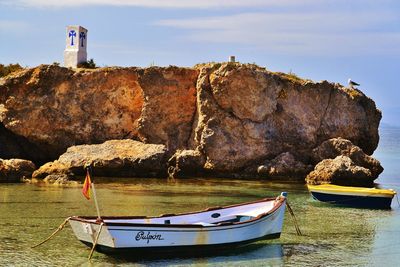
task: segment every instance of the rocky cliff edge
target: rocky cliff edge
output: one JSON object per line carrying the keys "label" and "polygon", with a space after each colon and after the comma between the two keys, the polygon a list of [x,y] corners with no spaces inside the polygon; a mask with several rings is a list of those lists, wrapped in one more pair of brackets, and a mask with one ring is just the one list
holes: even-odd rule
{"label": "rocky cliff edge", "polygon": [[314,149],[329,139],[341,137],[370,156],[376,148],[379,141],[378,128],[381,115],[374,102],[360,91],[325,81],[317,82],[301,79],[292,74],[274,73],[253,64],[227,63],[208,63],[189,68],[172,67],[126,68],[116,67],[91,70],[83,69],[74,70],[53,65],[43,65],[15,73],[0,79],[0,159],[19,158],[32,160],[37,166],[56,159],[70,147],[85,144],[99,144],[109,140],[132,139],[147,144],[163,144],[166,149],[162,164],[171,175],[179,176],[202,175],[225,176],[291,176],[304,178],[316,165]]}

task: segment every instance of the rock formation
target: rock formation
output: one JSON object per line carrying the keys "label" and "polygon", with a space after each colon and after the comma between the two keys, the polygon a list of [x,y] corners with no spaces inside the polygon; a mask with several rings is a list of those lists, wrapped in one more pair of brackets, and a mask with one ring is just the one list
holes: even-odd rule
{"label": "rock formation", "polygon": [[16,159],[4,160],[0,159],[0,182],[19,182],[24,178],[30,178],[33,172],[36,168],[34,164],[30,161],[26,160]]}
{"label": "rock formation", "polygon": [[[183,176],[199,173],[228,176],[256,176],[258,167],[263,165],[269,175],[291,173],[304,179],[305,174],[298,171],[302,166],[315,165],[324,157],[335,157],[344,153],[339,152],[319,157],[314,149],[329,139],[341,137],[358,147],[345,155],[361,166],[366,166],[356,159],[361,153],[372,154],[379,141],[378,128],[381,115],[374,102],[360,91],[324,81],[314,82],[283,73],[274,73],[252,64],[228,63],[200,64],[192,68],[165,67],[137,68],[103,68],[92,70],[73,70],[52,65],[28,69],[0,79],[0,140],[7,140],[7,146],[0,144],[0,158],[9,158],[15,155],[21,158],[30,159],[39,164],[56,159],[69,147],[84,144],[97,144],[110,140],[131,138],[149,144],[164,144],[167,157],[174,155],[169,164],[171,172]],[[280,155],[285,155],[285,167],[274,161]],[[381,172],[376,163],[371,175],[374,177]],[[56,162],[44,166],[51,169]],[[372,160],[363,156],[369,165]],[[64,171],[69,168],[58,168]]]}
{"label": "rock formation", "polygon": [[[55,159],[70,146],[82,144],[95,144],[114,139],[139,138],[150,143],[168,144],[173,148],[185,146],[190,135],[195,108],[195,87],[197,74],[196,70],[175,67],[142,69],[138,68],[106,68],[91,70],[80,69],[76,71],[54,65],[42,65],[36,68],[29,69],[16,73],[0,80],[0,120],[7,130],[17,136],[21,136],[28,142],[35,145],[39,150],[32,153],[25,151],[23,158],[35,159],[36,154],[46,155],[46,160]],[[9,151],[4,151],[1,157]]]}
{"label": "rock formation", "polygon": [[83,176],[85,173],[84,167],[88,165],[92,166],[96,176],[129,177],[151,177],[166,176],[166,164],[167,160],[166,155],[167,150],[164,145],[145,144],[134,140],[110,140],[101,144],[93,145],[82,145],[70,147],[66,152],[60,156],[58,160],[45,164],[33,173],[33,178],[45,178],[52,175],[52,178],[59,177],[64,177]]}
{"label": "rock formation", "polygon": [[353,186],[372,186],[374,178],[369,169],[363,167],[357,166],[349,157],[341,155],[333,159],[325,159],[316,165],[314,171],[308,174],[305,181],[309,184],[320,184],[329,183],[338,185]]}
{"label": "rock formation", "polygon": [[257,173],[262,176],[271,177],[303,177],[309,173],[312,169],[312,165],[307,165],[295,159],[293,155],[288,152],[286,152],[279,155],[271,161],[268,161],[261,165],[257,168]]}
{"label": "rock formation", "polygon": [[381,116],[380,112],[375,108],[374,102],[359,91],[345,88],[337,84],[332,84],[325,81],[316,83],[269,72],[259,67],[252,65],[229,64],[202,66],[197,84],[198,112],[193,144],[206,156],[205,168],[221,172],[232,173],[253,164],[274,158],[281,153],[289,152],[301,161],[308,162],[313,148],[330,138],[341,137],[348,139],[368,153],[372,153],[378,144],[378,127]]}
{"label": "rock formation", "polygon": [[348,157],[357,165],[369,169],[373,178],[377,178],[380,173],[384,170],[379,161],[368,155],[364,153],[360,147],[354,145],[348,140],[338,137],[340,138],[333,138],[326,141],[312,151],[311,158],[312,156],[313,163],[317,163],[325,159],[333,159],[338,156],[343,155]]}
{"label": "rock formation", "polygon": [[169,176],[175,178],[175,177],[190,176],[195,176],[200,174],[204,172],[204,169],[203,169],[205,161],[204,155],[199,151],[189,150],[179,150],[168,160],[168,172]]}

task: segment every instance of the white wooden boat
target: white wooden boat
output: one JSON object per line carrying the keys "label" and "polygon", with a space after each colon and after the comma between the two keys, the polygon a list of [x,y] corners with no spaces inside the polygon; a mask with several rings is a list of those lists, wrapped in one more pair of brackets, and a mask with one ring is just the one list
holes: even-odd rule
{"label": "white wooden boat", "polygon": [[133,217],[102,217],[100,221],[97,217],[76,216],[69,218],[69,222],[77,238],[88,246],[95,244],[96,250],[104,253],[127,252],[141,253],[147,251],[175,252],[180,250],[195,249],[214,249],[241,245],[263,239],[279,238],[282,230],[286,203],[286,192],[275,198],[267,198],[257,201],[222,207],[209,208],[203,211],[175,215],[171,214],[154,217],[137,216]]}

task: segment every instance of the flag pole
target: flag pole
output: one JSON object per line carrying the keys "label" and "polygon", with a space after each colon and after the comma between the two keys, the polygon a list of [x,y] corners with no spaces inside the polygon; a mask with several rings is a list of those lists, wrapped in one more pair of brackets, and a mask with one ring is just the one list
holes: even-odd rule
{"label": "flag pole", "polygon": [[96,193],[95,189],[94,182],[92,182],[91,185],[93,193],[93,195],[95,206],[97,211],[98,219],[101,220],[101,217],[99,208],[97,200]]}

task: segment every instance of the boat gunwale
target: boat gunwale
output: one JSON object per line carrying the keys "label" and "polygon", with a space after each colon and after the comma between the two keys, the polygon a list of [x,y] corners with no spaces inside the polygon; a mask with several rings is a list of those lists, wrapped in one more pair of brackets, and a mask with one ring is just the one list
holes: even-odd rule
{"label": "boat gunwale", "polygon": [[[226,226],[244,224],[260,220],[265,217],[268,216],[278,210],[286,201],[286,197],[280,195],[276,198],[266,198],[254,201],[241,203],[237,204],[220,207],[213,207],[207,208],[203,210],[191,212],[175,214],[165,214],[158,216],[103,216],[100,221],[97,216],[74,216],[70,217],[70,221],[71,220],[84,223],[96,224],[100,225],[102,222],[104,226],[138,226],[143,227],[172,228],[208,228]],[[166,224],[144,223],[135,223],[113,222],[104,222],[104,220],[131,219],[151,219],[169,217],[174,217],[194,214],[206,212],[216,210],[220,210],[235,207],[245,206],[247,205],[265,202],[269,202],[271,201],[276,201],[273,207],[267,212],[262,213],[255,217],[245,221],[241,222],[223,222],[212,225],[190,224]]]}

